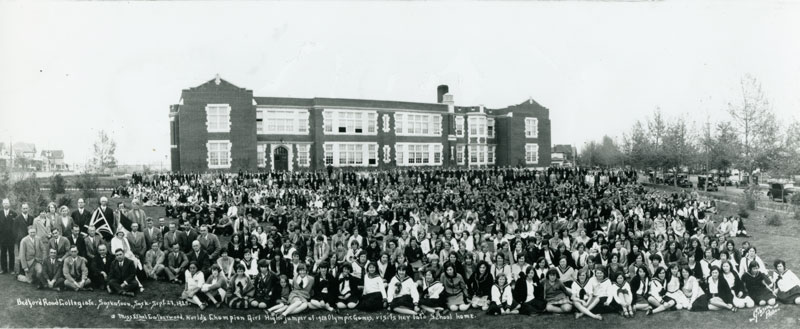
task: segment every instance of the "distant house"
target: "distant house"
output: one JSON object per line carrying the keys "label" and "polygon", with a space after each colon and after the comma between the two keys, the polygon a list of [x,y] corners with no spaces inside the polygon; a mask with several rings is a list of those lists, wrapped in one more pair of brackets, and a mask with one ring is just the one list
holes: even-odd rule
{"label": "distant house", "polygon": [[558,144],[553,146],[552,151],[551,161],[553,166],[564,166],[569,167],[574,165],[576,156],[575,157],[576,151],[572,146],[567,144],[563,144],[559,145]]}
{"label": "distant house", "polygon": [[62,150],[42,150],[41,154],[41,158],[43,163],[42,170],[47,171],[64,171],[68,170],[68,166],[64,162],[64,154]]}
{"label": "distant house", "polygon": [[13,149],[12,151],[15,158],[19,158],[32,159],[36,157],[36,146],[32,143],[18,142],[13,144]]}

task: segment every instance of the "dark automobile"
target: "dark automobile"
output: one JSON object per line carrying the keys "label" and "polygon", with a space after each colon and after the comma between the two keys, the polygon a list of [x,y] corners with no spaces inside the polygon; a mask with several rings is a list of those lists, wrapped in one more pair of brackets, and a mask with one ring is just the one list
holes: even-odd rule
{"label": "dark automobile", "polygon": [[767,195],[770,199],[784,202],[788,202],[791,198],[793,194],[798,192],[798,189],[793,186],[793,184],[785,183],[770,183],[770,187],[767,193]]}
{"label": "dark automobile", "polygon": [[[691,182],[686,175],[678,175],[677,180],[677,186],[683,188],[690,188],[693,186]],[[671,174],[665,177],[664,184],[667,185],[672,186],[676,185],[675,182],[675,176]]]}
{"label": "dark automobile", "polygon": [[708,181],[707,191],[718,191],[719,189],[718,184],[712,179],[710,179],[706,176],[698,176],[698,182],[697,187],[699,190],[703,190],[706,188],[705,184],[707,179]]}

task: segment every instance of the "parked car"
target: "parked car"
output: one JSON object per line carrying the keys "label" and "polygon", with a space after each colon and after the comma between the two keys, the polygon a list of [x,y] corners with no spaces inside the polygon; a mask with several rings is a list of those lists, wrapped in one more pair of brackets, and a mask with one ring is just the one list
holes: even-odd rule
{"label": "parked car", "polygon": [[[678,175],[677,180],[677,186],[683,188],[689,188],[693,187],[692,183],[689,180],[687,175]],[[671,174],[667,176],[666,176],[664,180],[664,184],[667,185],[672,186],[676,185],[675,182],[675,176]]]}
{"label": "parked car", "polygon": [[785,203],[789,201],[794,193],[798,193],[800,190],[790,183],[770,183],[769,188],[767,192],[767,196],[772,200],[776,200],[776,199]]}
{"label": "parked car", "polygon": [[706,176],[700,175],[702,176],[698,176],[698,180],[697,187],[699,190],[703,190],[706,188],[705,184],[707,179],[708,181],[707,191],[718,191],[719,189],[718,184],[712,179],[710,179]]}

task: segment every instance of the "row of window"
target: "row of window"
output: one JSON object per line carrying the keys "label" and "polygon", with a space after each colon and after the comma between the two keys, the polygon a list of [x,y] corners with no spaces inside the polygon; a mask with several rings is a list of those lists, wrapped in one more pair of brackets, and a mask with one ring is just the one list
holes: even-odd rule
{"label": "row of window", "polygon": [[[325,165],[340,166],[377,166],[378,156],[378,144],[367,142],[358,143],[336,142],[324,143],[324,157]],[[419,166],[442,165],[443,149],[442,144],[436,143],[396,143],[395,148],[395,158],[398,166]],[[231,152],[232,142],[225,140],[212,140],[207,143],[207,151],[208,167],[212,169],[229,168],[231,163]],[[495,163],[496,145],[469,145],[469,165],[483,165]],[[310,144],[294,144],[294,151],[292,145],[288,145],[288,162],[292,164],[292,158],[296,156],[298,167],[310,167]],[[527,164],[538,164],[538,144],[525,144],[525,159]],[[274,150],[265,144],[259,144],[257,147],[258,167],[265,167],[267,154],[273,154]],[[455,153],[455,159],[459,165],[464,165],[466,161],[465,152],[466,145],[457,145],[451,151],[451,158]],[[391,146],[383,145],[383,163],[389,163],[391,158]],[[282,144],[273,147],[287,147]]]}
{"label": "row of window", "polygon": [[[307,135],[310,129],[309,124],[309,111],[300,109],[258,109],[256,117],[257,133],[262,134],[282,134]],[[323,110],[323,126],[325,134],[360,135],[376,135],[378,128],[378,112],[371,111]],[[422,114],[403,112],[394,113],[396,135],[401,136],[441,136],[442,128],[442,116],[438,114]],[[231,107],[227,104],[209,104],[206,108],[208,132],[229,132],[231,124],[230,117]],[[470,137],[495,137],[495,119],[482,116],[469,116],[467,124]],[[525,138],[538,138],[538,118],[525,118]],[[464,137],[465,132],[464,121],[464,116],[456,116],[455,121],[455,132],[457,137]],[[389,132],[389,115],[383,115],[383,132]]]}

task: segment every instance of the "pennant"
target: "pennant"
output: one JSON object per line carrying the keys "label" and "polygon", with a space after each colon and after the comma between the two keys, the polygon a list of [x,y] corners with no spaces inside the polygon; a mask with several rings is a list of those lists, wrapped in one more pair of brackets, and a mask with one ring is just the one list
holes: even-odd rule
{"label": "pennant", "polygon": [[114,235],[111,227],[100,208],[97,208],[93,213],[90,221],[87,227],[89,226],[94,227],[96,232],[102,234],[104,238],[109,239]]}

